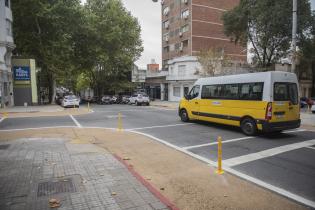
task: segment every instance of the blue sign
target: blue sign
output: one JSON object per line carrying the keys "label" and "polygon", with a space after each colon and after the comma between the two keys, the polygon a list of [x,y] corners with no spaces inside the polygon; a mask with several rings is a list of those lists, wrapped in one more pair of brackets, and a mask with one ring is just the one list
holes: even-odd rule
{"label": "blue sign", "polygon": [[17,81],[29,81],[30,79],[30,67],[26,67],[14,66],[13,68],[14,76],[14,80]]}

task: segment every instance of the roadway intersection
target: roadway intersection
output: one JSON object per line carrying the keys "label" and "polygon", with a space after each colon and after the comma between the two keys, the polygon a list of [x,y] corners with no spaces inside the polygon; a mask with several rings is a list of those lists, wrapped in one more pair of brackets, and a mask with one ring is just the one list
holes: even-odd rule
{"label": "roadway intersection", "polygon": [[105,105],[93,107],[94,112],[89,114],[74,116],[35,117],[15,118],[7,118],[0,121],[0,130],[12,131],[17,130],[62,127],[90,127],[116,129],[118,122],[118,113],[121,113],[123,127],[125,131],[134,132],[151,137],[153,139],[211,165],[216,165],[217,155],[217,137],[221,135],[223,142],[223,164],[224,170],[228,172],[297,201],[315,209],[315,132],[303,129],[298,129],[285,132],[281,134],[272,136],[268,135],[260,135],[253,137],[248,137],[241,133],[240,129],[227,126],[198,122],[182,123],[177,115],[177,110],[164,108],[150,107],[141,107],[125,105]]}

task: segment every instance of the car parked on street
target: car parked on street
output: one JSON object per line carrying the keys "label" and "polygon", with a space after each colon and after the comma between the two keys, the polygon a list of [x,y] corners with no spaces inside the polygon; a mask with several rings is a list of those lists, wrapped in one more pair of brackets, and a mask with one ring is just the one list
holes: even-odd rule
{"label": "car parked on street", "polygon": [[132,95],[129,99],[129,104],[134,104],[138,106],[144,104],[148,106],[150,105],[150,101],[149,97],[145,94],[136,94]]}
{"label": "car parked on street", "polygon": [[108,95],[104,95],[101,99],[101,104],[112,104],[112,98]]}
{"label": "car parked on street", "polygon": [[314,115],[315,113],[315,105],[312,105],[311,110]]}
{"label": "car parked on street", "polygon": [[63,108],[64,107],[65,108],[69,107],[73,108],[71,107],[79,107],[80,101],[80,100],[77,96],[73,95],[68,95],[64,97],[61,104]]}

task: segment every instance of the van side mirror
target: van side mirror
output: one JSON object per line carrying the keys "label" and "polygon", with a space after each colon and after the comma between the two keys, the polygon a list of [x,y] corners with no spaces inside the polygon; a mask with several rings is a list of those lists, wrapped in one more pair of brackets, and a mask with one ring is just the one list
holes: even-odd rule
{"label": "van side mirror", "polygon": [[185,94],[184,97],[186,100],[190,100],[190,95]]}

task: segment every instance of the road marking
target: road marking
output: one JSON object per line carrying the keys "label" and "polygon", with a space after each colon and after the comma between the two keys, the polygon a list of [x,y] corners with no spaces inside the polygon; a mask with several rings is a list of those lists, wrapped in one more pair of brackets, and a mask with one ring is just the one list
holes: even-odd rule
{"label": "road marking", "polygon": [[[219,143],[215,142],[210,142],[212,143],[207,143],[203,144],[190,146],[184,147],[182,148],[188,150],[192,149],[206,146],[216,145]],[[225,143],[233,142],[238,141],[249,139],[256,138],[254,137],[243,137],[241,138],[237,138],[228,140],[222,141],[222,144]]]}
{"label": "road marking", "polygon": [[195,123],[183,123],[181,124],[175,124],[165,125],[157,126],[143,127],[137,128],[125,129],[128,131],[141,130],[148,129],[157,128],[172,127],[186,125],[191,125]]}
{"label": "road marking", "polygon": [[315,147],[313,146],[308,146],[310,147],[305,147],[307,148],[315,150]]}
{"label": "road marking", "polygon": [[0,119],[0,124],[2,122],[7,118],[4,117]]}
{"label": "road marking", "polygon": [[42,127],[28,128],[12,129],[1,130],[0,128],[0,132],[9,132],[20,131],[33,130],[48,129],[64,128],[75,128],[78,126],[54,126],[50,127]]}
{"label": "road marking", "polygon": [[292,133],[299,132],[308,131],[305,129],[295,129],[293,130],[284,131],[281,133]]}
{"label": "road marking", "polygon": [[71,114],[69,115],[70,117],[77,126],[77,127],[82,128],[82,126]]}
{"label": "road marking", "polygon": [[277,147],[259,152],[241,156],[224,160],[224,164],[229,166],[233,166],[238,165],[249,162],[273,156],[286,152],[294,150],[305,147],[311,146],[315,144],[315,139],[311,139],[313,140],[309,140],[297,143]]}
{"label": "road marking", "polygon": [[[270,190],[279,194],[283,196],[291,199],[308,206],[315,208],[315,202],[298,195],[290,192],[284,189],[275,186],[258,179],[245,174],[231,168],[227,166],[224,166],[224,160],[223,162],[223,170],[230,173],[235,175],[245,180],[249,181],[262,187]],[[166,141],[153,136],[152,135],[136,131],[128,131],[130,132],[146,136],[163,144],[183,153],[184,153],[199,160],[208,164],[214,167],[217,167],[217,163],[208,159],[193,153],[189,151],[177,146],[170,143]]]}

